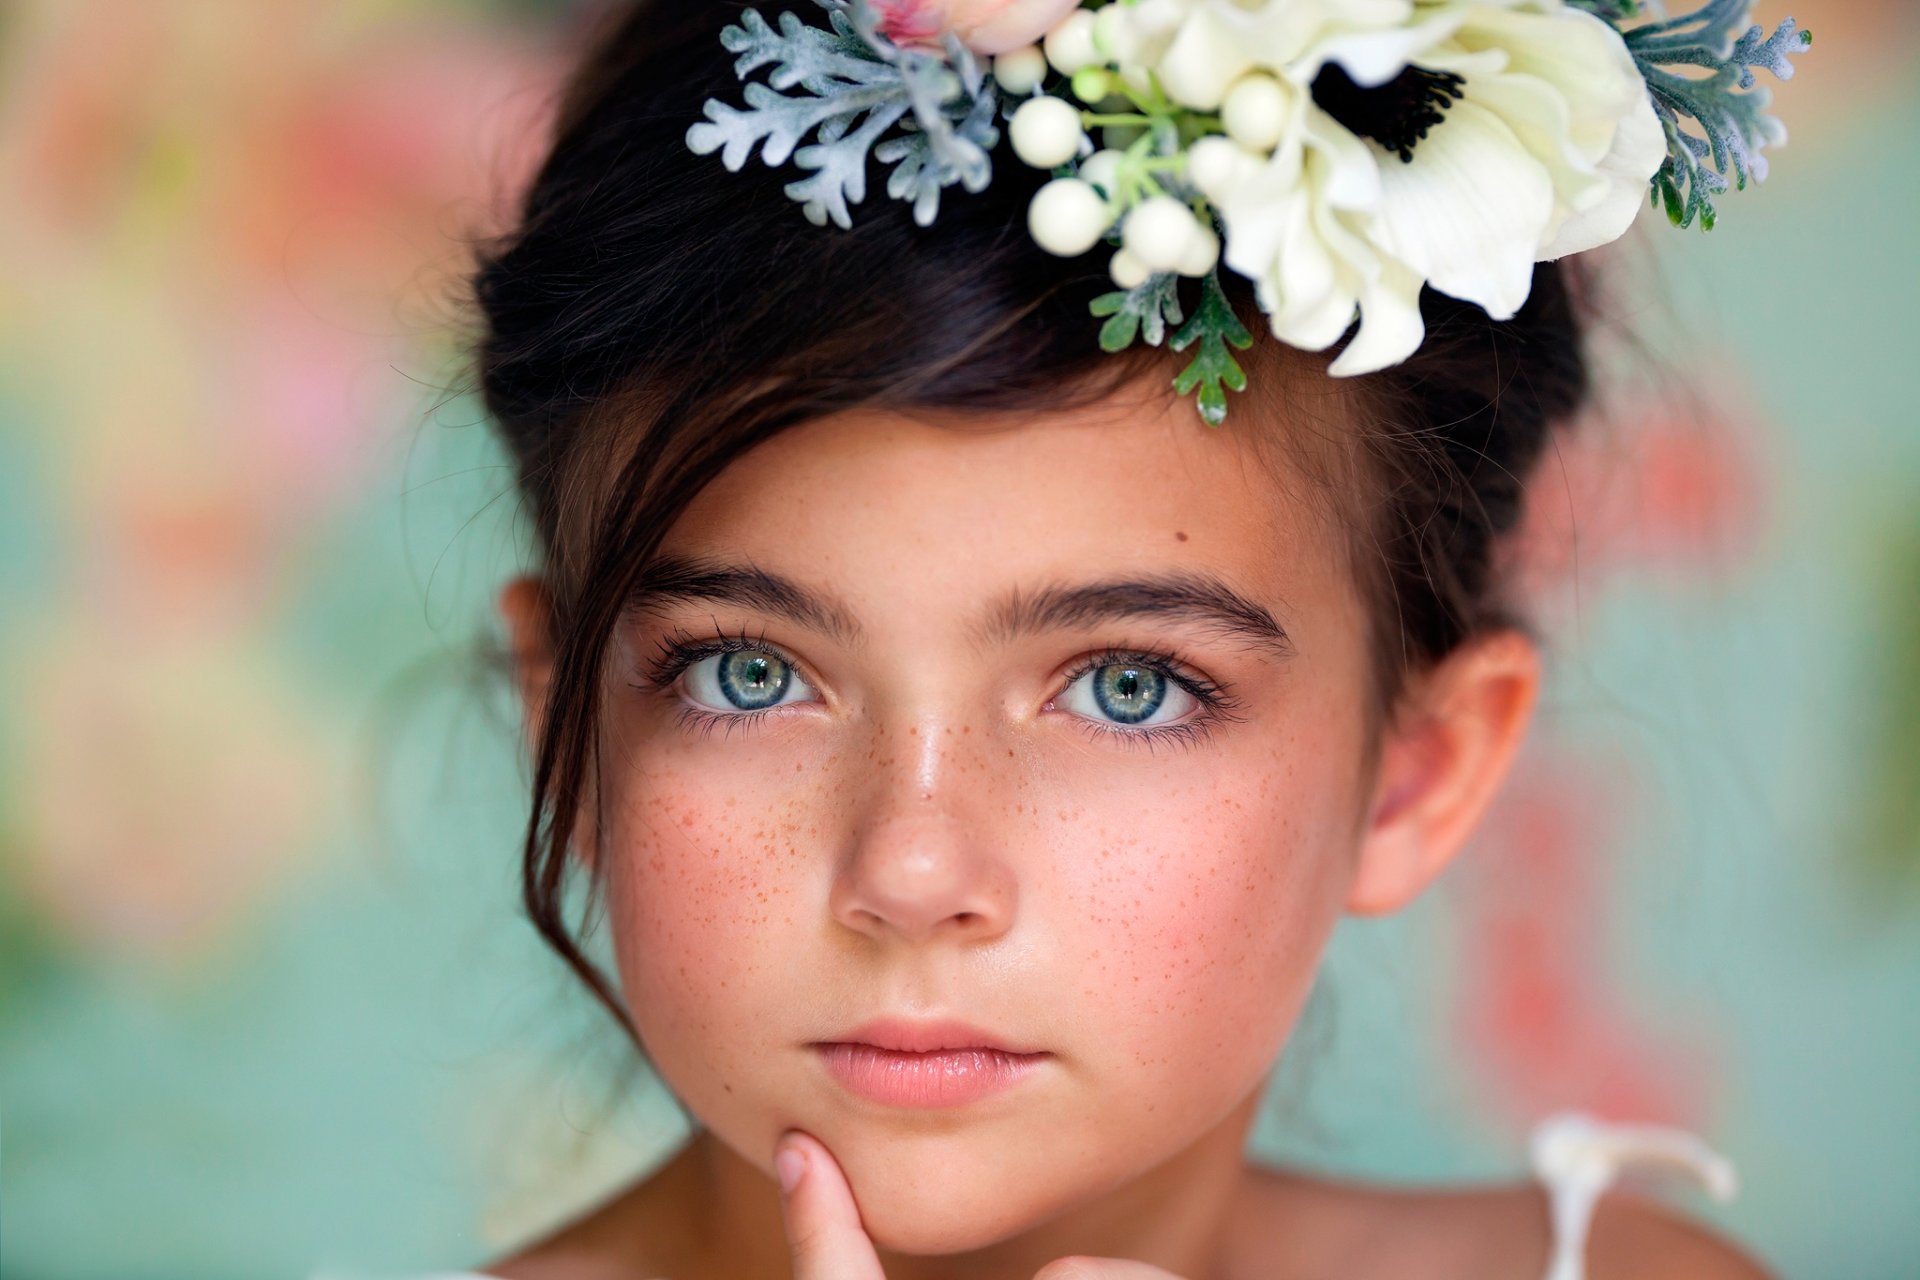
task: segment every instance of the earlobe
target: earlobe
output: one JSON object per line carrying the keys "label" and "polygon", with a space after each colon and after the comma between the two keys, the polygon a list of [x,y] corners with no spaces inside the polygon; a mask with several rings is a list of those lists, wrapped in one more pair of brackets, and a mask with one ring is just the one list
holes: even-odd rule
{"label": "earlobe", "polygon": [[[541,578],[521,574],[507,583],[496,598],[496,609],[507,630],[517,688],[522,702],[529,757],[538,758],[554,670],[552,598]],[[596,859],[591,851],[597,848],[598,827],[592,816],[597,812],[596,784],[589,778],[569,841],[569,854],[591,873]]]}
{"label": "earlobe", "polygon": [[1346,904],[1347,911],[1361,915],[1386,915],[1402,908],[1435,880],[1466,843],[1507,775],[1530,722],[1541,680],[1538,647],[1520,631],[1502,630],[1469,640],[1426,674],[1409,694],[1403,716],[1386,731],[1370,814]]}

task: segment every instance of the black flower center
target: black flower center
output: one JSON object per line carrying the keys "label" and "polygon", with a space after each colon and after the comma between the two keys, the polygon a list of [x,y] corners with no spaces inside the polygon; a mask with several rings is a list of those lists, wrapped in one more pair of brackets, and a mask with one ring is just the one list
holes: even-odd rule
{"label": "black flower center", "polygon": [[1338,63],[1327,62],[1311,86],[1313,101],[1353,133],[1371,139],[1409,163],[1416,145],[1441,121],[1452,104],[1464,97],[1464,78],[1456,73],[1433,71],[1410,65],[1393,79],[1372,88],[1357,85]]}

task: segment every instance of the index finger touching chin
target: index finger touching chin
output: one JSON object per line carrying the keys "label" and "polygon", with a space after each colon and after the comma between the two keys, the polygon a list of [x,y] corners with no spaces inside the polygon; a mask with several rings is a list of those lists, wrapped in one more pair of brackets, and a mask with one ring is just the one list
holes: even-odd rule
{"label": "index finger touching chin", "polygon": [[[820,1141],[798,1130],[789,1130],[776,1147],[775,1164],[781,1179],[783,1216],[792,1259],[794,1280],[885,1280],[876,1251],[865,1232],[851,1190],[837,1163]],[[802,1168],[792,1169],[793,1156],[802,1157]]]}

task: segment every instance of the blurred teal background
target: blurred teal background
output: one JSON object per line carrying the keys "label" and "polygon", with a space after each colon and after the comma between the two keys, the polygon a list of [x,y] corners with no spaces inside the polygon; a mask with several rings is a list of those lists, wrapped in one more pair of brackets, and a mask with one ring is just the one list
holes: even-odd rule
{"label": "blurred teal background", "polygon": [[[480,1264],[645,1170],[685,1137],[684,1121],[520,918],[515,877],[526,785],[515,706],[481,660],[494,593],[529,554],[508,474],[460,380],[462,239],[496,224],[529,161],[585,5],[434,0],[35,0],[0,11],[0,852],[0,1271],[8,1280],[297,1279],[324,1265],[380,1272]],[[1394,920],[1345,923],[1262,1122],[1256,1154],[1374,1178],[1438,1180],[1523,1177],[1526,1127],[1562,1105],[1694,1127],[1740,1165],[1743,1194],[1725,1207],[1676,1182],[1649,1186],[1737,1236],[1789,1277],[1883,1280],[1920,1276],[1920,450],[1912,386],[1920,278],[1920,20],[1896,0],[1807,0],[1792,7],[1818,43],[1776,99],[1795,136],[1760,189],[1729,197],[1710,237],[1647,220],[1614,251],[1600,340],[1621,366],[1608,405],[1547,464],[1519,567],[1554,641],[1552,689],[1512,783],[1472,849],[1426,900]]]}

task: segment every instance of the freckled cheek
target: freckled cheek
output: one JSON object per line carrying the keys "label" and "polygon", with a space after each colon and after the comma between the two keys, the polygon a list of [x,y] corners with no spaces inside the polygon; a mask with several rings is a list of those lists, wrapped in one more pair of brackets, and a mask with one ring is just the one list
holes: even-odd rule
{"label": "freckled cheek", "polygon": [[648,1042],[689,1037],[701,1044],[751,1044],[756,1037],[785,1033],[778,1011],[793,1006],[781,983],[792,966],[781,959],[800,926],[796,916],[804,851],[818,834],[803,796],[756,790],[739,771],[691,771],[653,774],[618,797],[607,834],[610,921],[628,1005]]}
{"label": "freckled cheek", "polygon": [[1339,828],[1307,811],[1313,796],[1237,795],[1223,783],[1163,795],[1130,822],[1058,833],[1058,840],[1078,845],[1067,865],[1078,869],[1062,888],[1072,908],[1061,915],[1082,981],[1081,998],[1090,1039],[1127,1052],[1110,1063],[1115,1069],[1145,1077],[1196,1079],[1222,1091],[1243,1086],[1275,1058],[1307,992],[1338,905],[1331,876],[1343,859],[1331,834]]}

